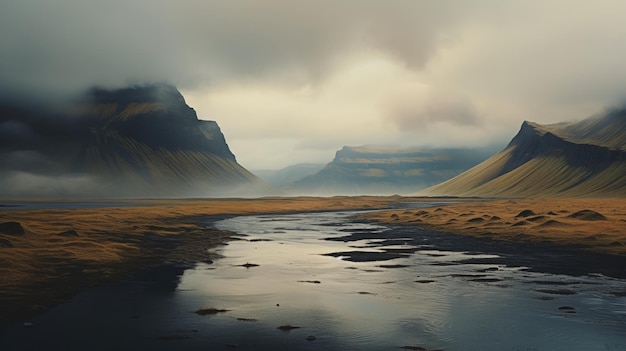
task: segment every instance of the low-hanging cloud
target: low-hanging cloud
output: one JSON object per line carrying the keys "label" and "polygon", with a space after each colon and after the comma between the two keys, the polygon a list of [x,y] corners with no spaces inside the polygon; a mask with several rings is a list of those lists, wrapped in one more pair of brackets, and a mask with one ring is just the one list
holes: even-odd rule
{"label": "low-hanging cloud", "polygon": [[[145,82],[170,82],[182,90],[201,118],[218,120],[238,158],[255,167],[279,167],[303,161],[315,150],[292,147],[298,145],[328,146],[327,155],[345,144],[402,143],[456,140],[467,145],[477,145],[497,134],[503,141],[510,137],[525,119],[546,123],[582,118],[624,101],[626,86],[626,31],[621,14],[626,13],[626,2],[615,0],[582,1],[550,0],[543,1],[455,0],[338,0],[236,0],[180,0],[91,1],[67,0],[33,2],[4,0],[0,14],[0,96],[55,99],[94,85],[112,87]],[[269,156],[281,154],[282,164],[265,165],[258,146],[263,142]],[[396,89],[408,86],[423,87],[415,90]],[[306,91],[306,96],[294,96],[297,91]]]}
{"label": "low-hanging cloud", "polygon": [[478,126],[481,122],[476,109],[468,98],[451,92],[437,91],[427,87],[418,87],[415,89],[411,89],[404,91],[396,91],[391,93],[384,103],[385,116],[401,130],[418,130],[429,129],[432,125],[451,124],[462,126]]}
{"label": "low-hanging cloud", "polygon": [[301,80],[322,79],[332,68],[335,60],[347,52],[365,47],[376,48],[411,66],[420,67],[432,56],[442,32],[455,23],[469,6],[461,4],[448,5],[435,1],[422,2],[349,0],[339,1],[308,1],[274,0],[260,2],[253,0],[227,1],[216,0],[202,1],[185,0],[181,1],[155,0],[88,2],[77,0],[61,0],[52,2],[5,2],[0,13],[0,53],[2,60],[0,75],[0,88],[6,92],[39,92],[52,94],[93,85],[121,85],[138,82],[169,81],[183,88],[236,79]]}

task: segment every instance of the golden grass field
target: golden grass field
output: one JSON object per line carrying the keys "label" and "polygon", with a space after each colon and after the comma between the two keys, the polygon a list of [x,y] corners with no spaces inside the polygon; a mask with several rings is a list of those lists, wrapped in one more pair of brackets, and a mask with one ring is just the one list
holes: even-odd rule
{"label": "golden grass field", "polygon": [[[420,226],[435,230],[512,241],[548,241],[556,243],[581,245],[592,250],[626,256],[626,199],[546,199],[489,201],[473,199],[446,199],[395,197],[364,197],[227,199],[215,200],[154,200],[132,201],[135,206],[88,209],[58,210],[0,210],[0,313],[0,326],[39,313],[87,287],[127,277],[141,269],[165,263],[189,263],[210,260],[216,255],[209,250],[223,243],[233,234],[199,224],[199,216],[219,216],[352,209],[385,209],[393,202],[438,201],[461,202],[435,208],[373,212],[361,216],[369,220]],[[582,210],[596,211],[606,219],[590,212],[576,213]],[[533,214],[517,215],[529,209]]]}
{"label": "golden grass field", "polygon": [[279,198],[212,200],[165,200],[129,201],[138,206],[89,209],[57,210],[0,210],[0,307],[0,326],[20,316],[35,314],[89,286],[124,277],[140,269],[164,263],[196,262],[211,259],[212,254],[207,250],[222,243],[229,237],[230,233],[198,225],[197,216],[314,211],[362,208],[386,208],[391,201],[404,201],[398,197],[346,197],[316,198],[303,197],[299,198]]}
{"label": "golden grass field", "polygon": [[615,199],[531,199],[482,201],[461,203],[427,209],[377,212],[368,214],[363,217],[371,220],[420,226],[439,231],[490,238],[498,240],[548,242],[566,245],[578,245],[591,250],[613,254],[626,255],[626,199],[613,198]]}

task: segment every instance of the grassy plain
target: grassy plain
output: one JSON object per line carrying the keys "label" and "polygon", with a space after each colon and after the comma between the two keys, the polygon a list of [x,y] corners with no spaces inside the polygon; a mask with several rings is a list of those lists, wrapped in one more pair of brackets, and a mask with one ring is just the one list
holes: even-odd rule
{"label": "grassy plain", "polygon": [[87,287],[118,279],[123,279],[143,269],[166,263],[180,264],[211,260],[216,255],[209,250],[227,241],[232,233],[217,230],[206,223],[207,216],[219,216],[367,208],[386,208],[391,202],[408,200],[400,197],[340,197],[322,198],[301,197],[295,198],[227,199],[193,200],[154,200],[128,201],[128,206],[81,209],[25,210],[9,207],[0,208],[0,294],[0,326],[20,318],[39,313]]}
{"label": "grassy plain", "polygon": [[210,220],[222,216],[355,209],[386,209],[396,202],[453,202],[444,206],[422,209],[376,211],[361,215],[362,219],[423,227],[434,230],[516,242],[549,242],[567,245],[578,245],[591,250],[626,256],[626,199],[542,199],[520,200],[441,199],[427,198],[362,196],[318,198],[310,197],[283,198],[187,200],[154,200],[128,201],[132,206],[75,209],[27,210],[0,208],[0,322],[0,326],[37,314],[91,286],[126,278],[144,269],[164,264],[187,264],[214,259],[216,254],[213,249],[228,240],[232,233],[212,228]]}
{"label": "grassy plain", "polygon": [[574,245],[595,251],[626,256],[626,199],[621,198],[599,199],[581,199],[519,199],[466,202],[426,209],[375,212],[362,216],[370,220],[419,226],[434,230],[486,238],[518,242],[547,242],[566,245]]}

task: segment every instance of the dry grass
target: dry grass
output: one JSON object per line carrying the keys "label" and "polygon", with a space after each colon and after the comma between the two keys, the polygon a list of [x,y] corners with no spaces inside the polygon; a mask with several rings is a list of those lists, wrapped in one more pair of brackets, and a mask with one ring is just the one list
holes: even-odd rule
{"label": "dry grass", "polygon": [[[229,199],[217,200],[159,200],[135,202],[139,206],[128,207],[70,210],[0,210],[0,223],[18,222],[24,233],[11,224],[0,233],[0,325],[40,312],[86,287],[125,277],[141,269],[168,262],[197,262],[213,259],[210,249],[223,243],[232,234],[199,224],[199,216],[236,215],[350,209],[373,209],[386,208],[390,203],[406,201],[444,201],[439,199],[391,197],[339,197],[323,198],[302,197],[298,198]],[[583,245],[593,250],[626,255],[626,201],[618,199],[551,200],[475,201],[429,209],[376,212],[368,214],[367,218],[387,222],[412,224],[455,233],[482,236],[505,240],[546,240],[558,243]],[[589,212],[571,216],[580,210],[592,210],[604,216],[606,220],[588,220],[602,217]],[[534,213],[525,217],[515,217],[524,210],[530,210]]]}
{"label": "dry grass", "polygon": [[135,201],[138,206],[111,208],[64,210],[0,210],[0,224],[8,222],[18,222],[24,233],[11,224],[0,230],[0,324],[5,324],[19,317],[37,313],[74,294],[81,289],[109,280],[123,278],[140,269],[165,262],[195,262],[212,259],[212,254],[207,250],[224,242],[231,234],[198,224],[198,216],[313,211],[358,208],[385,208],[391,202],[408,200],[400,197],[346,197],[316,198],[302,197],[298,198],[229,199],[219,200],[169,200]]}
{"label": "dry grass", "polygon": [[476,166],[458,176],[419,192],[420,195],[435,196],[453,195],[458,196],[506,197],[533,198],[547,197],[554,198],[598,198],[607,197],[622,198],[626,197],[626,164],[623,160],[617,160],[599,169],[590,169],[576,165],[569,164],[567,158],[560,156],[538,156],[511,170],[507,169],[509,162],[515,157],[514,152],[518,146],[510,146]]}
{"label": "dry grass", "polygon": [[595,251],[621,255],[626,255],[626,199],[527,199],[523,200],[502,200],[456,204],[429,209],[406,211],[389,211],[366,214],[368,219],[386,222],[412,224],[435,230],[510,241],[544,241],[567,245],[579,245]]}

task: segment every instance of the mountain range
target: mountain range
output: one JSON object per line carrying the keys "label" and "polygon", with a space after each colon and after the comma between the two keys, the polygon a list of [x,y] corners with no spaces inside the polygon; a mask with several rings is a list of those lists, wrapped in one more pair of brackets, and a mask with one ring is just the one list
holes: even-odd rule
{"label": "mountain range", "polygon": [[411,193],[418,189],[427,187],[455,176],[489,157],[493,152],[489,148],[473,149],[403,149],[390,147],[372,146],[346,146],[337,152],[333,160],[316,173],[307,176],[301,179],[294,181],[283,189],[289,194],[324,195],[359,195],[363,194],[376,195],[405,194]]}
{"label": "mountain range", "polygon": [[442,195],[469,196],[520,197],[626,197],[626,109],[616,109],[576,122],[545,125],[524,121],[519,131],[506,148],[475,167],[449,180],[417,193],[431,196]]}
{"label": "mountain range", "polygon": [[0,108],[0,197],[158,197],[225,196],[261,193],[270,188],[264,182],[238,164],[216,122],[200,120],[175,87],[165,84],[155,84],[111,90],[94,88],[66,107],[53,109],[34,108],[4,103]]}
{"label": "mountain range", "polygon": [[[148,197],[220,197],[269,195],[278,193],[275,189],[240,165],[229,148],[216,121],[201,120],[176,88],[167,84],[153,84],[116,89],[93,88],[66,105],[44,106],[0,99],[0,198],[97,197],[111,198]],[[525,121],[517,134],[503,150],[492,156],[492,148],[472,149],[404,149],[376,146],[346,146],[337,152],[333,160],[326,165],[300,164],[277,171],[258,171],[260,175],[286,195],[308,195],[413,194],[435,196],[527,197],[626,197],[626,109],[615,109],[580,121],[545,125]]]}

